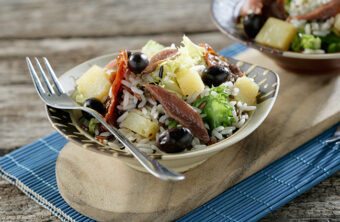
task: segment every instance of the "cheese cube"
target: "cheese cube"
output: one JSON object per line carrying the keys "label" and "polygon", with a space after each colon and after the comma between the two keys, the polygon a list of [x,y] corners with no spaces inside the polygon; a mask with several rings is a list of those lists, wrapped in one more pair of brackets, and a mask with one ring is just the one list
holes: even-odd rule
{"label": "cheese cube", "polygon": [[189,95],[189,96],[195,93],[203,91],[204,87],[204,84],[198,72],[190,70],[191,69],[182,69],[176,74],[176,78],[183,95]]}
{"label": "cheese cube", "polygon": [[102,102],[104,102],[105,99],[108,95],[111,85],[108,74],[106,73],[104,69],[96,65],[94,65],[86,72],[76,81],[77,87],[77,91],[87,99],[92,97],[96,98]]}
{"label": "cheese cube", "polygon": [[123,127],[127,128],[136,133],[142,136],[150,139],[154,139],[157,132],[158,132],[159,128],[158,124],[150,120],[145,117],[140,115],[133,111],[131,111],[122,123],[122,127]]}

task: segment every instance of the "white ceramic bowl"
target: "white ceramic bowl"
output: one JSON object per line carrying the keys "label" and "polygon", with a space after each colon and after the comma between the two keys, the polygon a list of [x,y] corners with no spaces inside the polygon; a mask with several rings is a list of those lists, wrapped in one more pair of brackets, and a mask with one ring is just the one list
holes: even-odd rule
{"label": "white ceramic bowl", "polygon": [[[255,130],[265,119],[269,113],[277,97],[279,86],[279,76],[274,72],[269,70],[249,63],[238,61],[233,59],[229,59],[230,62],[238,65],[241,70],[245,72],[247,76],[252,77],[260,86],[260,92],[257,98],[258,103],[257,108],[251,115],[249,119],[244,126],[228,138],[202,149],[198,149],[174,154],[163,153],[150,155],[154,158],[167,167],[178,172],[184,172],[202,163],[210,157],[222,150],[225,149],[243,139]],[[77,112],[73,112],[47,107],[47,114],[50,121],[57,131],[69,140],[86,149],[89,149],[107,155],[118,158],[137,170],[145,171],[138,161],[134,159],[131,154],[117,147],[108,147],[100,143],[93,137],[83,130],[79,125],[77,121],[79,116]],[[92,59],[77,66],[68,71],[59,78],[65,90],[71,94],[75,88],[75,80],[78,78],[94,64],[104,67],[110,61],[115,58],[118,54],[111,54]]]}

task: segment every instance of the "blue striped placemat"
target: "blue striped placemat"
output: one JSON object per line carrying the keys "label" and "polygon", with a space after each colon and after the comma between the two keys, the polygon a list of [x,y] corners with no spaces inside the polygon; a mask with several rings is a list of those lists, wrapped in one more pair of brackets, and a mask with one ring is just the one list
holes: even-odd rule
{"label": "blue striped placemat", "polygon": [[[281,206],[331,175],[340,169],[340,164],[339,145],[323,143],[326,139],[333,135],[339,123],[319,136],[315,138],[238,184],[230,188],[215,198],[176,221],[256,221]],[[0,158],[0,175],[16,186],[35,201],[44,207],[48,209],[63,221],[94,221],[71,208],[61,197],[57,187],[55,173],[55,164],[59,153],[62,148],[68,141],[56,132],[50,135],[12,152]],[[222,54],[231,57],[245,50],[247,48],[240,44],[236,44],[219,52]]]}

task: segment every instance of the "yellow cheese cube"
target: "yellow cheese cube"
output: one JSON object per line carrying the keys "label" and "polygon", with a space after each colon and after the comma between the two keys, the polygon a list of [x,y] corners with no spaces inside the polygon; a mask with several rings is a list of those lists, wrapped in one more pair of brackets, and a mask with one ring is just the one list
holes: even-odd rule
{"label": "yellow cheese cube", "polygon": [[255,41],[266,46],[267,46],[283,50],[288,50],[292,41],[296,34],[297,30],[297,28],[291,24],[282,20],[281,20],[274,18],[269,18],[261,29],[260,31],[255,38]]}
{"label": "yellow cheese cube", "polygon": [[180,69],[180,70],[176,75],[177,81],[181,90],[183,95],[191,95],[195,93],[203,91],[204,87],[204,84],[198,72],[190,70],[191,69]]}
{"label": "yellow cheese cube", "polygon": [[238,100],[247,103],[247,105],[255,105],[256,103],[256,97],[258,93],[259,89],[259,86],[251,79],[245,76],[244,77],[238,78],[234,85],[236,87],[239,89],[239,93],[234,97]]}
{"label": "yellow cheese cube", "polygon": [[77,87],[78,92],[85,97],[85,99],[93,97],[104,102],[105,99],[108,95],[111,85],[108,74],[106,73],[104,69],[96,65],[94,65],[86,72],[76,81]]}
{"label": "yellow cheese cube", "polygon": [[122,123],[122,127],[123,127],[127,128],[136,133],[140,135],[150,139],[154,139],[157,132],[158,132],[159,128],[158,124],[145,117],[140,115],[135,112],[131,111]]}

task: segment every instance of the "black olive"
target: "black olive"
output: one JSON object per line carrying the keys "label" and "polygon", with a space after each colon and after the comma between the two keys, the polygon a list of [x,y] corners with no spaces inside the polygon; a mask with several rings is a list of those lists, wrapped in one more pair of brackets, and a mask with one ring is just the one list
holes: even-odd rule
{"label": "black olive", "polygon": [[149,63],[149,61],[148,57],[144,54],[140,52],[135,52],[130,55],[129,58],[128,66],[131,71],[136,74],[140,73],[146,68]]}
{"label": "black olive", "polygon": [[203,70],[202,77],[203,82],[210,87],[214,86],[218,86],[227,80],[228,76],[229,76],[229,72],[227,68],[220,66],[215,65],[208,67]]}
{"label": "black olive", "polygon": [[130,57],[132,53],[130,52],[132,51],[127,51],[127,53],[128,59]]}
{"label": "black olive", "polygon": [[264,23],[263,20],[262,16],[257,14],[250,14],[245,16],[243,22],[244,30],[246,34],[249,38],[255,38],[255,37],[258,33],[262,27]]}
{"label": "black olive", "polygon": [[[84,107],[87,107],[95,110],[99,113],[103,115],[104,115],[105,111],[105,107],[104,106],[98,99],[94,98],[89,98],[88,100],[87,98],[83,104]],[[83,116],[87,119],[89,119],[94,118],[89,113],[82,111]]]}
{"label": "black olive", "polygon": [[158,140],[158,147],[163,151],[169,153],[173,153],[180,152],[187,148],[191,147],[191,143],[194,137],[192,133],[191,133],[189,129],[182,127],[174,127],[163,132],[160,136]]}

